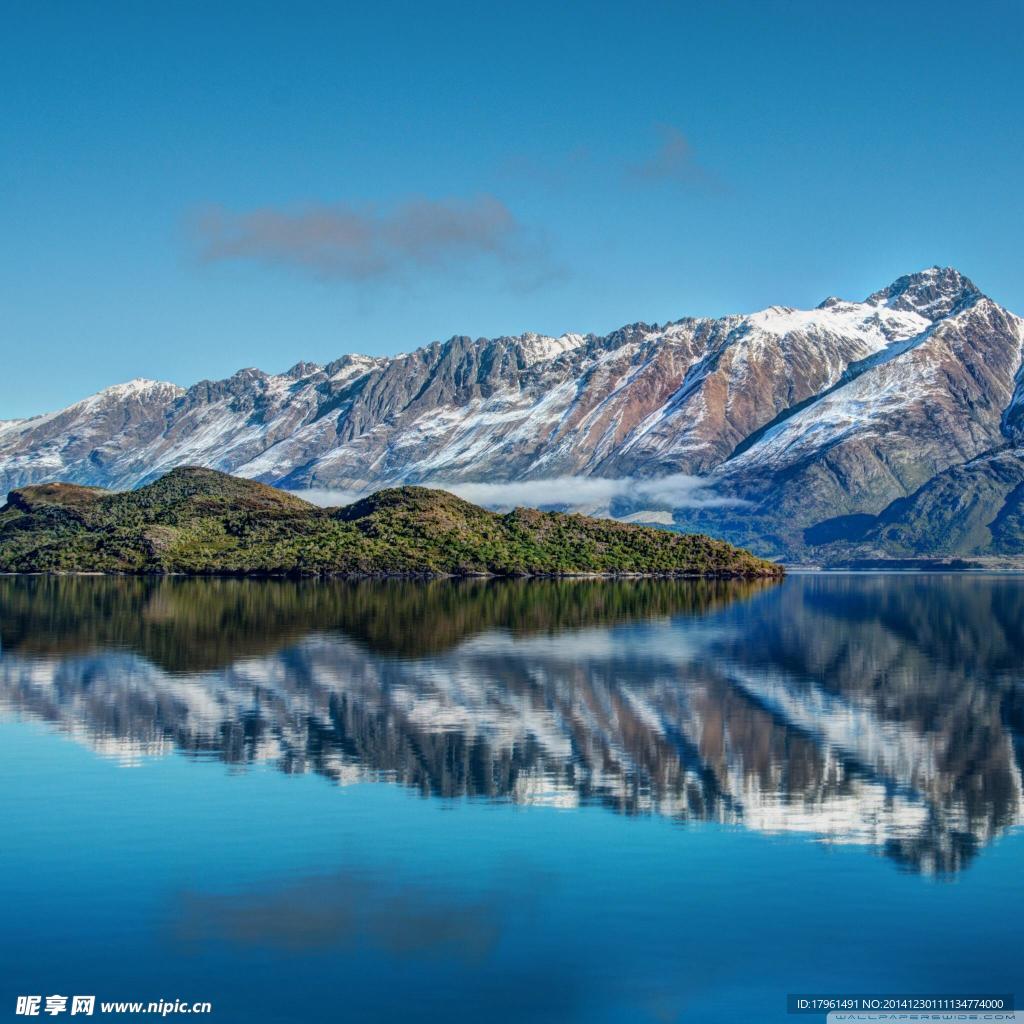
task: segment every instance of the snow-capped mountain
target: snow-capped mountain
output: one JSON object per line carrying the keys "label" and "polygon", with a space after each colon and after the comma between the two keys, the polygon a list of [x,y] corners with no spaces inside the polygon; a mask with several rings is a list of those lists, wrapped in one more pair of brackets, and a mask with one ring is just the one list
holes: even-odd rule
{"label": "snow-capped mountain", "polygon": [[[863,542],[883,514],[893,519],[904,500],[950,469],[1024,441],[1024,321],[997,305],[956,270],[935,268],[904,277],[858,303],[831,297],[810,311],[774,306],[751,315],[685,319],[664,325],[636,323],[605,336],[567,334],[555,339],[534,334],[473,341],[461,336],[389,359],[349,355],[325,366],[302,362],[280,376],[248,368],[221,382],[204,381],[187,389],[149,380],[117,385],[57,413],[0,424],[0,491],[52,478],[121,488],[134,486],[181,464],[201,464],[287,487],[360,491],[398,482],[453,484],[574,478],[657,478],[682,474],[700,477],[701,501],[674,508],[671,500],[617,498],[613,512],[699,526],[772,553],[801,551],[806,544]],[[984,524],[971,549],[982,550],[991,542]]]}

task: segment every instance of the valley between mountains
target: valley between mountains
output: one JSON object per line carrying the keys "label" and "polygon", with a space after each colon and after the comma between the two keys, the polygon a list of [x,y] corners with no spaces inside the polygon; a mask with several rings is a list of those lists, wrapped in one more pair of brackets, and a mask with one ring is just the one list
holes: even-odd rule
{"label": "valley between mountains", "polygon": [[776,306],[748,315],[633,324],[607,335],[522,336],[475,340],[460,336],[391,358],[348,355],[324,366],[304,362],[277,376],[253,369],[189,387],[139,380],[107,389],[59,412],[0,423],[0,492],[50,480],[123,490],[150,482],[177,466],[201,465],[299,492],[318,488],[364,494],[388,485],[427,484],[463,492],[488,484],[501,505],[501,483],[536,487],[542,504],[709,533],[768,556],[826,564],[853,560],[962,556],[1009,559],[1024,554],[1024,323],[953,268],[933,268],[903,277],[859,302],[830,297],[810,311]]}

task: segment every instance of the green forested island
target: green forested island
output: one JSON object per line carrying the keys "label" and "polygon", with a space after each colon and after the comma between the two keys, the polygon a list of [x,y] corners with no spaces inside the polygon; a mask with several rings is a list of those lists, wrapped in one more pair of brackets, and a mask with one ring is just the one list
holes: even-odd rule
{"label": "green forested island", "polygon": [[342,508],[319,508],[285,491],[208,469],[184,467],[138,490],[119,492],[60,483],[29,486],[12,491],[0,512],[0,572],[91,572],[144,574],[416,576],[628,574],[760,577],[782,575],[782,567],[708,536],[683,534],[582,516],[520,508],[503,515],[483,509],[443,491],[419,487],[388,488]]}

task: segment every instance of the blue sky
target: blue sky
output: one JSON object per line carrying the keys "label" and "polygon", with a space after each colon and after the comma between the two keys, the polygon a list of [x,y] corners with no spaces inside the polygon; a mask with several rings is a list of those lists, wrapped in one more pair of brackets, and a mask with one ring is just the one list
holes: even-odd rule
{"label": "blue sky", "polygon": [[5,371],[0,377],[0,419],[62,406],[108,384],[142,375],[189,384],[253,365],[272,371],[353,351],[393,353],[453,335],[607,330],[631,321],[751,310],[772,303],[810,306],[831,293],[860,298],[902,273],[936,263],[957,265],[998,301],[1024,313],[1021,241],[1024,236],[1024,83],[1019,60],[1024,8],[1019,2],[695,3],[352,4],[332,3],[58,3],[0,0],[0,303]]}

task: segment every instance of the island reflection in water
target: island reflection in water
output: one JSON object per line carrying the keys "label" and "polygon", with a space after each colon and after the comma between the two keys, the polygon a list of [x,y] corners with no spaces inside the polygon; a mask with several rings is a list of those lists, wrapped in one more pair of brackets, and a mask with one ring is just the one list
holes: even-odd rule
{"label": "island reflection in water", "polygon": [[99,752],[129,762],[175,750],[239,765],[265,762],[289,773],[313,771],[342,783],[384,778],[441,798],[476,797],[570,808],[589,801],[629,815],[649,813],[878,848],[909,870],[946,873],[960,870],[987,842],[1022,820],[1024,582],[1008,576],[794,576],[783,582],[633,580],[609,581],[320,582],[48,577],[0,578],[0,711],[52,723]]}

